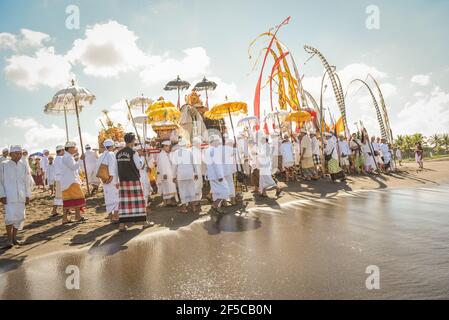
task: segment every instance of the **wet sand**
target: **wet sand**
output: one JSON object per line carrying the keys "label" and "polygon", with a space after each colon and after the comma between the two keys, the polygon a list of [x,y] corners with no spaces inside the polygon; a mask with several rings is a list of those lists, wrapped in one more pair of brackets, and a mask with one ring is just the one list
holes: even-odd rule
{"label": "wet sand", "polygon": [[[18,297],[23,294],[29,277],[34,278],[32,288],[40,288],[36,283],[54,276],[63,277],[67,276],[59,269],[70,262],[85,265],[90,283],[94,280],[97,267],[110,265],[114,269],[121,265],[118,270],[135,270],[131,276],[127,271],[122,284],[116,284],[114,288],[122,288],[128,279],[127,287],[134,289],[126,293],[109,288],[99,280],[98,285],[107,289],[100,292],[94,288],[76,293],[62,294],[59,298],[81,297],[86,298],[126,297],[167,298],[200,297],[241,298],[300,298],[306,295],[287,293],[283,295],[276,291],[270,296],[269,287],[261,287],[259,282],[248,294],[239,291],[242,286],[252,288],[246,281],[267,282],[262,275],[278,269],[279,274],[332,274],[332,264],[329,257],[336,256],[337,270],[354,270],[353,251],[345,252],[337,249],[322,239],[331,239],[340,226],[332,224],[333,219],[321,221],[320,215],[314,217],[316,211],[311,204],[332,201],[339,195],[350,195],[359,190],[379,190],[391,188],[427,186],[432,187],[449,180],[449,160],[427,162],[425,171],[417,171],[414,163],[405,164],[400,173],[392,175],[350,177],[347,184],[331,183],[327,181],[292,183],[286,186],[284,196],[279,199],[253,199],[252,193],[245,193],[245,205],[226,209],[228,213],[218,225],[210,221],[208,205],[200,215],[181,215],[173,209],[154,208],[151,217],[158,226],[143,231],[137,226],[124,233],[118,233],[115,227],[105,223],[101,196],[90,199],[86,215],[89,219],[87,223],[75,225],[60,226],[60,218],[48,218],[50,198],[46,196],[35,199],[28,210],[27,227],[20,235],[25,245],[2,254],[0,258],[0,270],[2,282],[8,282],[8,278],[24,281],[22,289],[15,293],[10,284],[0,283],[1,297]],[[295,209],[285,205],[291,201],[309,202],[308,206],[301,209],[311,213],[301,213],[300,217],[310,216],[320,228],[314,232],[304,232],[304,225],[289,216],[296,217]],[[309,280],[299,283],[287,278],[283,280],[286,289],[291,285],[296,290],[302,287],[309,297],[313,297],[314,288],[324,287],[308,277],[301,277]],[[236,289],[206,277],[207,272],[214,279],[218,277],[223,263],[235,272],[224,272],[226,284],[236,283]],[[264,252],[273,241],[279,242],[274,251],[279,263],[269,263],[274,254],[270,250],[270,259],[264,264]],[[283,255],[294,256],[297,251],[304,265],[280,260]],[[337,202],[323,211],[324,216],[338,215],[339,204]],[[148,285],[155,289],[154,281],[161,282],[160,291],[148,292]],[[100,268],[104,282],[112,275],[105,269]],[[171,271],[166,279],[161,279],[160,270]],[[378,215],[379,209],[366,207],[368,213]],[[334,297],[320,290],[316,297]],[[282,207],[281,212],[288,211],[287,215],[271,214]],[[186,291],[177,286],[183,283],[191,289]],[[191,286],[195,281],[203,282],[203,286]],[[276,274],[270,277],[273,284],[277,283]],[[41,270],[40,276],[26,275]],[[339,297],[350,297],[343,290]],[[309,252],[320,253],[313,258]],[[180,265],[187,273],[177,270]],[[202,270],[199,277],[194,270]],[[146,266],[152,270],[137,269]],[[363,270],[359,277],[366,278]],[[362,261],[360,267],[370,261]],[[225,263],[226,257],[233,258]],[[357,280],[357,285],[365,285]],[[335,294],[334,284],[331,291]],[[347,241],[356,241],[349,237]],[[305,241],[310,238],[317,241]],[[241,279],[242,273],[247,278]],[[4,235],[0,240],[4,243]],[[311,259],[313,263],[305,263]],[[255,280],[251,275],[259,277]]]}
{"label": "wet sand", "polygon": [[[318,200],[311,204],[289,205],[281,209],[256,210],[243,215],[230,214],[215,222],[205,218],[178,230],[167,230],[140,236],[131,243],[110,243],[91,247],[85,252],[56,254],[32,261],[19,268],[0,275],[0,299],[274,299],[449,299],[449,213],[446,208],[449,204],[449,184],[437,187],[385,190],[374,192],[360,192],[335,199]],[[376,265],[380,273],[380,290],[366,289],[366,267]],[[66,268],[72,265],[79,267],[80,290],[68,290],[66,286]],[[129,237],[137,235],[135,230]]]}

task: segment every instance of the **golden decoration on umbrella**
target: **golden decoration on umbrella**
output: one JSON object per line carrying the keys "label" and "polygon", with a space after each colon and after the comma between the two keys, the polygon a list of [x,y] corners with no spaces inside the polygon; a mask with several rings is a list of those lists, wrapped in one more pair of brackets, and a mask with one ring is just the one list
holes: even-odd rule
{"label": "golden decoration on umbrella", "polygon": [[224,103],[215,105],[215,106],[205,113],[205,117],[210,119],[213,120],[220,120],[227,116],[242,114],[247,114],[247,104],[243,102],[226,102]]}
{"label": "golden decoration on umbrella", "polygon": [[164,121],[171,121],[175,123],[179,121],[181,114],[179,110],[173,106],[174,107],[167,107],[154,110],[147,113],[149,123],[152,123]]}
{"label": "golden decoration on umbrella", "polygon": [[158,100],[151,104],[149,106],[146,110],[145,113],[148,114],[153,111],[160,109],[171,107],[175,108],[174,104],[169,101],[164,100],[163,96],[162,98],[161,96]]}
{"label": "golden decoration on umbrella", "polygon": [[298,110],[300,111],[294,111],[289,114],[286,119],[286,121],[294,122],[299,123],[303,123],[312,119],[310,112],[302,111]]}

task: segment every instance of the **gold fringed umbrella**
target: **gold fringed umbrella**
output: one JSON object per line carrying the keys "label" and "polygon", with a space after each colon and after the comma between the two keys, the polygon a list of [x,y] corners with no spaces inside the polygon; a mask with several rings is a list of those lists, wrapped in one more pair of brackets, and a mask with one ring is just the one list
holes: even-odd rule
{"label": "gold fringed umbrella", "polygon": [[232,119],[232,115],[247,114],[247,104],[243,102],[226,102],[224,103],[215,105],[215,106],[205,113],[205,117],[214,120],[220,120],[229,115],[232,131],[233,131],[234,139],[235,141],[235,135],[233,123]]}
{"label": "gold fringed umbrella", "polygon": [[153,123],[163,121],[171,121],[175,123],[179,121],[181,114],[179,110],[173,106],[174,107],[167,107],[161,108],[151,111],[147,113],[149,123]]}
{"label": "gold fringed umbrella", "polygon": [[286,119],[286,121],[294,122],[299,123],[303,123],[310,120],[312,118],[310,113],[305,111],[294,111],[290,113],[289,114]]}

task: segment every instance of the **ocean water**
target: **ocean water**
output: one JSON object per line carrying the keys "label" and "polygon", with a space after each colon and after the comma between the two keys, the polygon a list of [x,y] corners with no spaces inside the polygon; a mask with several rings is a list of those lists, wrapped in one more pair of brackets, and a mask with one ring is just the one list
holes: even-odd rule
{"label": "ocean water", "polygon": [[207,218],[180,229],[153,233],[131,241],[133,231],[118,244],[107,241],[84,252],[56,254],[34,260],[11,269],[0,268],[0,299],[263,299],[449,299],[449,185],[436,187],[413,189],[398,189],[370,192],[362,192],[330,200],[326,199],[305,204],[295,203],[279,209],[263,209],[241,214],[228,214],[217,222]]}

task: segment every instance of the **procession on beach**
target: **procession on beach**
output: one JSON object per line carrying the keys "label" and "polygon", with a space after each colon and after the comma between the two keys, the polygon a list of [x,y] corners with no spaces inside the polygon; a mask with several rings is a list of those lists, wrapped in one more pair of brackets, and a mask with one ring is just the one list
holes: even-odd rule
{"label": "procession on beach", "polygon": [[[250,44],[250,48],[261,39],[269,39],[262,53],[263,60],[252,104],[241,101],[230,101],[224,96],[222,102],[210,105],[208,93],[216,89],[217,84],[205,78],[193,86],[179,76],[165,85],[164,90],[177,92],[177,100],[175,104],[160,96],[154,99],[142,95],[126,101],[128,119],[134,130],[127,132],[124,123],[113,123],[105,109],[96,145],[83,143],[79,113],[94,102],[95,96],[90,90],[79,86],[72,80],[70,86],[57,92],[44,108],[45,114],[63,114],[66,128],[66,143],[56,146],[42,146],[42,151],[31,154],[20,146],[13,143],[3,150],[0,166],[0,196],[4,209],[8,243],[5,250],[21,244],[17,239],[17,234],[24,226],[26,207],[32,200],[33,192],[49,190],[53,200],[48,215],[52,217],[62,216],[61,224],[83,223],[89,218],[85,216],[86,199],[102,191],[106,210],[105,223],[115,224],[121,232],[133,224],[140,224],[145,228],[153,226],[151,216],[156,198],[160,198],[164,206],[177,208],[179,214],[200,213],[205,205],[210,204],[212,216],[219,217],[224,214],[223,207],[237,206],[242,203],[244,193],[251,192],[256,197],[281,197],[283,191],[280,182],[291,183],[313,180],[344,185],[348,175],[387,174],[396,171],[402,162],[402,151],[395,143],[389,120],[387,108],[379,84],[372,75],[367,74],[367,80],[355,79],[348,84],[357,83],[369,91],[380,131],[370,136],[362,121],[357,122],[355,131],[350,132],[346,116],[345,94],[335,67],[331,66],[318,50],[310,46],[303,46],[306,52],[319,58],[324,67],[320,98],[314,98],[303,85],[303,79],[288,47],[279,40],[277,32],[290,22],[288,18],[279,25],[262,34]],[[327,86],[326,79],[330,82],[340,114],[336,117],[325,112],[322,95]],[[72,141],[68,135],[67,116],[75,113],[80,141]],[[423,168],[423,147],[418,143],[414,154],[419,167]],[[270,105],[261,106],[261,92],[269,86]],[[271,73],[265,73],[272,56]],[[374,92],[368,84],[368,78],[373,82]]]}

